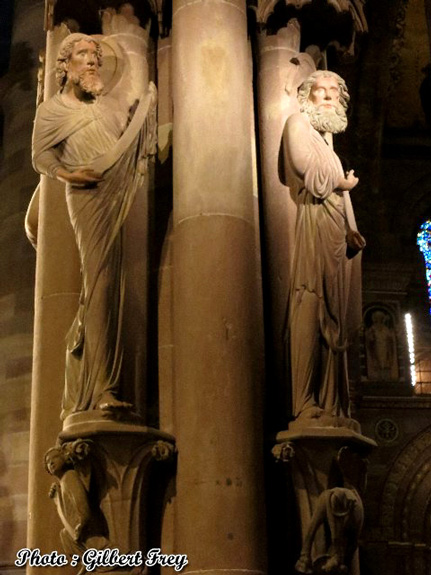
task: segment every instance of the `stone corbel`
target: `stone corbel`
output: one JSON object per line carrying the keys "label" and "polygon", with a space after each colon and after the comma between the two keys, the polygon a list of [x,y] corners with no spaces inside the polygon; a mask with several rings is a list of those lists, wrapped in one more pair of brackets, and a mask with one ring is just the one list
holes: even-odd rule
{"label": "stone corbel", "polygon": [[[148,538],[148,525],[153,522],[160,522],[163,504],[163,489],[153,494],[154,480],[159,486],[165,484],[166,474],[172,471],[159,468],[160,462],[170,464],[174,462],[176,449],[173,438],[156,430],[131,425],[108,423],[110,431],[94,430],[86,438],[66,439],[47,451],[45,458],[45,468],[56,478],[49,495],[54,500],[63,528],[60,534],[65,554],[82,556],[87,549],[117,548],[123,553],[147,548]],[[151,519],[148,502],[155,497],[160,498],[158,504],[151,503]]]}
{"label": "stone corbel", "polygon": [[[335,487],[328,487],[322,491],[314,503],[312,515],[307,527],[300,556],[295,566],[296,572],[305,574],[332,573],[336,575],[341,575],[347,573],[358,574],[357,556],[358,544],[364,518],[364,510],[361,497],[365,484],[368,461],[355,450],[348,446],[344,446],[339,449],[334,461],[342,477]],[[319,539],[318,532],[324,525],[329,535],[329,539],[317,555],[312,552],[315,541]]]}

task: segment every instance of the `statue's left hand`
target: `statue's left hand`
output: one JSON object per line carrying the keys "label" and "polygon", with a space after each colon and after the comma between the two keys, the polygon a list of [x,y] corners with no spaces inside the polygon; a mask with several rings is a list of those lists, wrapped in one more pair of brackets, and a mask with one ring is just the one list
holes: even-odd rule
{"label": "statue's left hand", "polygon": [[103,179],[101,174],[89,168],[82,168],[75,170],[71,172],[63,168],[57,168],[56,175],[57,179],[66,183],[69,183],[75,186],[84,186],[98,183]]}

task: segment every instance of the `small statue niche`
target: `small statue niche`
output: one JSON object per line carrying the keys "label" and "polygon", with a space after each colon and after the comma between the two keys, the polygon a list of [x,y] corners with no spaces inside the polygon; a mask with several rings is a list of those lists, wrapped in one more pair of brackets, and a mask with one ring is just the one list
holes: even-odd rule
{"label": "small statue niche", "polygon": [[397,350],[397,339],[392,316],[384,307],[372,307],[365,312],[364,321],[364,336],[366,355],[367,376],[369,381],[397,381],[399,377]]}

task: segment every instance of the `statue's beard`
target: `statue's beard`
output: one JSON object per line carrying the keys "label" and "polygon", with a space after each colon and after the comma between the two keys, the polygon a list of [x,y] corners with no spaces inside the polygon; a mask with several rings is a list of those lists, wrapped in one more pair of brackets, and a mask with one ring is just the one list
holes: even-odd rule
{"label": "statue's beard", "polygon": [[70,78],[73,83],[79,86],[84,93],[93,97],[97,97],[102,93],[104,86],[102,79],[97,71],[84,70],[80,73],[75,75],[73,73]]}
{"label": "statue's beard", "polygon": [[329,108],[317,107],[309,100],[301,104],[301,112],[305,112],[308,116],[311,124],[313,128],[322,133],[325,132],[336,134],[344,132],[347,126],[347,116],[344,107],[340,104],[333,108]]}

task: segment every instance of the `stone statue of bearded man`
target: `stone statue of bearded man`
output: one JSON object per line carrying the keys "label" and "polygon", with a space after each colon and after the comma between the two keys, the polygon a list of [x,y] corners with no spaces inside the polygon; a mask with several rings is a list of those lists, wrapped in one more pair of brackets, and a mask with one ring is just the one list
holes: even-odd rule
{"label": "stone statue of bearded man", "polygon": [[[60,89],[53,97],[40,105],[36,115],[33,138],[33,165],[38,172],[66,183],[66,200],[71,223],[75,233],[81,263],[82,287],[78,312],[67,337],[66,378],[62,409],[62,419],[75,413],[94,409],[99,410],[127,409],[132,406],[118,398],[123,357],[122,326],[125,286],[122,256],[122,227],[143,177],[137,168],[145,144],[143,134],[146,117],[139,105],[128,127],[128,110],[121,110],[115,99],[102,95],[103,85],[99,72],[102,61],[101,46],[95,38],[82,34],[71,34],[62,42],[57,59],[56,76]],[[112,155],[114,149],[118,157],[102,174],[92,167],[93,163]],[[130,129],[138,120],[138,129],[130,137]],[[140,120],[138,112],[144,115]]]}
{"label": "stone statue of bearded man", "polygon": [[349,193],[359,182],[352,170],[345,175],[340,161],[332,148],[332,134],[344,131],[347,125],[346,110],[349,98],[344,80],[336,74],[328,71],[316,71],[300,87],[297,93],[301,111],[289,117],[284,130],[283,143],[289,174],[289,185],[297,204],[295,241],[290,284],[286,333],[286,364],[292,389],[293,415],[307,425],[349,425],[349,402],[346,351],[351,335],[360,324],[361,316],[359,253],[366,244],[356,228]]}

